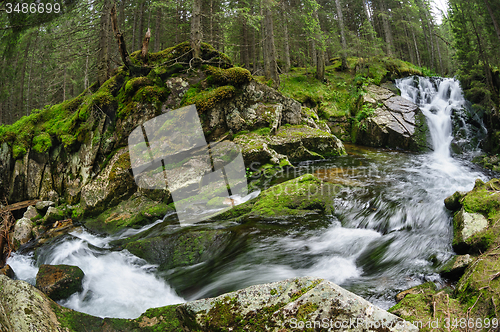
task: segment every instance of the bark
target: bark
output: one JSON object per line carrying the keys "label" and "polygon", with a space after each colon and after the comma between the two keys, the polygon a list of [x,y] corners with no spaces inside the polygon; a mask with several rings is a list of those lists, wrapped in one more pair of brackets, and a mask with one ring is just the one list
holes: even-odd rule
{"label": "bark", "polygon": [[123,29],[124,28],[125,16],[125,4],[126,0],[121,0],[118,7],[118,27],[119,29]]}
{"label": "bark", "polygon": [[125,41],[123,37],[123,35],[118,28],[116,14],[116,8],[114,5],[111,9],[111,21],[115,37],[117,41],[120,55],[125,66],[129,68],[133,66],[132,65],[130,61],[129,55],[127,51]]}
{"label": "bark", "polygon": [[341,59],[342,57],[342,64],[341,69],[343,70],[347,69],[347,45],[345,36],[345,32],[344,23],[341,5],[339,0],[335,0],[336,8],[337,10],[338,20],[341,32],[342,52]]}
{"label": "bark", "polygon": [[414,43],[418,65],[420,67],[422,66],[421,61],[420,55],[417,42],[416,39],[415,33],[413,28],[412,26],[411,30]]}
{"label": "bark", "polygon": [[[316,66],[316,77],[319,81],[323,82],[324,81],[325,71],[325,63],[324,46],[323,37],[321,31],[317,31],[316,38],[318,41],[317,57]],[[315,19],[317,20],[319,25],[319,20],[317,11],[315,11],[314,14]]]}
{"label": "bark", "polygon": [[160,50],[160,35],[162,12],[161,8],[158,8],[157,11],[155,26],[154,48],[154,52],[159,52]]}
{"label": "bark", "polygon": [[21,111],[24,107],[24,87],[25,77],[28,60],[28,56],[31,45],[31,42],[33,37],[31,34],[30,36],[27,43],[24,54],[24,60],[23,65],[21,70],[20,89],[20,95],[18,103],[18,107]]}
{"label": "bark", "polygon": [[193,10],[191,21],[191,46],[193,50],[193,58],[201,58],[201,42],[202,38],[201,21],[201,4],[202,0],[193,0],[193,6],[192,10]]}
{"label": "bark", "polygon": [[149,44],[151,35],[151,34],[149,27],[144,37],[142,42],[141,55],[142,59],[145,64],[147,64],[147,60]]}
{"label": "bark", "polygon": [[250,60],[249,59],[249,47],[248,42],[249,44],[248,37],[248,29],[245,18],[242,18],[242,29],[241,33],[242,37],[242,43],[240,46],[240,61],[243,65],[244,67],[248,69]]}
{"label": "bark", "polygon": [[392,32],[390,26],[390,24],[386,16],[387,11],[385,7],[384,0],[380,0],[380,5],[382,13],[383,11],[382,20],[385,38],[387,45],[387,53],[389,57],[393,57],[393,41]]}
{"label": "bark", "polygon": [[268,47],[265,47],[266,53],[264,61],[267,65],[267,71],[265,71],[264,76],[269,79],[273,79],[273,87],[278,88],[280,84],[280,81],[277,68],[276,55],[275,45],[274,40],[273,25],[273,21],[271,9],[271,4],[267,3],[265,7],[265,36],[266,38],[264,43]]}
{"label": "bark", "polygon": [[439,42],[436,38],[435,40],[436,41],[436,45],[438,56],[440,69],[440,73],[443,74],[444,72],[444,70],[442,61],[442,57],[440,49]]}
{"label": "bark", "polygon": [[[103,84],[110,76],[110,61],[109,46],[108,33],[110,20],[111,2],[110,0],[104,0],[101,16],[99,38],[99,42],[98,63],[97,67],[98,71],[98,77],[99,85]],[[116,15],[116,8],[115,10],[115,17]]]}
{"label": "bark", "polygon": [[484,0],[486,6],[489,14],[492,20],[496,34],[500,42],[500,29],[498,23],[495,18],[494,14],[488,0]]}
{"label": "bark", "polygon": [[284,48],[283,52],[284,62],[284,67],[283,69],[285,73],[289,72],[291,66],[290,57],[289,35],[288,30],[288,19],[286,10],[287,10],[285,3],[283,5],[283,20]]}
{"label": "bark", "polygon": [[142,33],[144,33],[144,14],[145,0],[142,0],[139,5],[139,17],[138,24],[137,37],[136,37],[138,46],[135,48],[133,49],[138,49],[140,46],[142,42]]}

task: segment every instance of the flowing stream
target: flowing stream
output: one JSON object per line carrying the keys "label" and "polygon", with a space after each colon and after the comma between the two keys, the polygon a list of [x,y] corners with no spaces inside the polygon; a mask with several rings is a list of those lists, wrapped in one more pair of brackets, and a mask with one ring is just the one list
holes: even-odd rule
{"label": "flowing stream", "polygon": [[[297,276],[315,276],[330,280],[348,289],[385,309],[395,304],[394,295],[398,292],[429,280],[444,284],[437,271],[452,255],[452,215],[445,209],[443,199],[459,190],[471,190],[477,177],[487,181],[489,176],[470,162],[451,157],[449,144],[453,141],[451,114],[464,107],[465,103],[458,81],[453,79],[429,78],[408,78],[398,80],[397,85],[403,96],[419,105],[427,118],[434,151],[421,154],[347,146],[348,155],[327,161],[302,163],[294,171],[300,173],[312,173],[323,179],[343,185],[334,201],[334,214],[330,216],[311,215],[298,221],[293,219],[261,222],[273,226],[272,230],[250,229],[245,235],[245,241],[213,269],[200,273],[203,264],[177,268],[173,271],[161,271],[124,250],[115,250],[110,243],[114,240],[165,226],[159,221],[140,230],[132,230],[114,237],[99,237],[82,230],[62,237],[38,250],[36,256],[14,255],[8,261],[19,278],[33,283],[39,264],[63,264],[78,265],[85,272],[84,291],[60,303],[65,306],[98,316],[135,318],[148,308],[217,295],[251,285],[276,281]],[[176,280],[175,275],[182,275],[182,288]],[[297,174],[283,174],[283,178],[293,177]]]}

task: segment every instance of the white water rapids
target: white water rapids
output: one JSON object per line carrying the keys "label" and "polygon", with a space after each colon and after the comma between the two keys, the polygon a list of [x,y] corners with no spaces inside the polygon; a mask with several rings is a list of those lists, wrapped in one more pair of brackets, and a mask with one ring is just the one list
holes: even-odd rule
{"label": "white water rapids", "polygon": [[[451,113],[465,104],[459,82],[453,79],[407,78],[398,80],[397,85],[404,97],[415,102],[427,117],[434,151],[422,154],[416,154],[348,146],[349,155],[325,161],[300,166],[295,169],[324,175],[348,183],[335,199],[333,216],[310,216],[298,223],[292,219],[261,222],[270,226],[271,231],[251,227],[243,244],[215,269],[202,274],[196,273],[200,267],[195,265],[157,273],[155,267],[123,250],[117,251],[108,244],[116,238],[95,236],[83,230],[61,238],[43,248],[36,260],[31,256],[13,255],[8,261],[18,278],[34,283],[39,264],[66,264],[79,266],[85,272],[84,291],[60,303],[73,309],[98,316],[136,318],[148,308],[183,302],[180,293],[187,300],[217,295],[251,285],[270,282],[298,276],[318,276],[335,282],[385,309],[394,304],[394,294],[428,280],[442,282],[437,271],[453,254],[451,243],[452,236],[451,215],[444,207],[443,200],[457,190],[471,190],[477,177],[487,181],[487,176],[469,162],[452,158],[450,154],[452,131]],[[176,275],[189,285],[175,292],[166,281]],[[144,230],[130,230],[124,237],[139,233]],[[148,227],[163,227],[160,221]],[[303,226],[310,222],[321,227]]]}

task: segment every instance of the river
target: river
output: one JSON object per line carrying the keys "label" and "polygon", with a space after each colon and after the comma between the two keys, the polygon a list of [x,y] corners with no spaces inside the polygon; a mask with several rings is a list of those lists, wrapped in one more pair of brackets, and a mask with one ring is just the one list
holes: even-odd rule
{"label": "river", "polygon": [[[396,81],[402,96],[417,103],[427,117],[434,151],[419,154],[346,145],[348,155],[325,161],[300,163],[296,170],[302,173],[312,173],[325,180],[344,185],[334,200],[334,213],[330,216],[312,216],[297,225],[292,219],[265,222],[278,224],[284,231],[278,232],[255,233],[245,243],[245,247],[231,255],[215,269],[191,279],[201,267],[193,266],[176,269],[175,274],[181,271],[188,286],[177,290],[170,271],[158,272],[155,267],[123,250],[115,250],[110,243],[114,240],[155,227],[161,227],[161,221],[140,230],[133,230],[115,237],[102,237],[91,234],[84,229],[73,232],[38,250],[36,259],[31,255],[13,255],[8,261],[19,278],[34,283],[38,264],[67,264],[80,266],[85,273],[83,293],[74,295],[60,303],[65,306],[97,316],[135,318],[148,308],[176,303],[216,295],[255,284],[271,282],[298,276],[315,276],[330,280],[385,309],[395,304],[394,297],[398,292],[427,281],[434,281],[438,286],[447,283],[438,274],[439,268],[454,254],[451,245],[453,233],[451,213],[444,207],[443,199],[459,190],[471,190],[477,177],[487,181],[490,176],[466,159],[450,155],[450,145],[453,139],[451,115],[465,105],[459,83],[453,79],[408,78]],[[306,227],[309,222],[315,227]]]}

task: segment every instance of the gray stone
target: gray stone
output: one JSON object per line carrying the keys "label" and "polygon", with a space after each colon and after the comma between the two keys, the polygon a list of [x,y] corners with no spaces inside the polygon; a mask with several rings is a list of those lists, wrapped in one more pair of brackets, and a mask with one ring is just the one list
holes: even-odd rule
{"label": "gray stone", "polygon": [[453,245],[458,248],[463,247],[467,247],[469,244],[469,240],[476,234],[482,231],[488,227],[488,221],[482,214],[476,213],[472,213],[466,212],[463,207],[454,217],[454,234]]}
{"label": "gray stone", "polygon": [[360,122],[356,134],[356,143],[368,146],[379,147],[399,148],[405,150],[418,151],[430,149],[427,142],[428,130],[425,117],[418,107],[413,103],[395,94],[389,90],[375,85],[371,85],[366,88],[368,93],[363,96],[363,105],[374,110],[373,114]]}
{"label": "gray stone", "polygon": [[17,246],[25,244],[31,240],[32,236],[32,228],[33,228],[31,219],[26,218],[22,218],[18,220],[17,220],[14,227],[13,240],[15,247],[19,247]]}
{"label": "gray stone", "polygon": [[55,205],[56,204],[52,201],[38,201],[35,206],[38,211],[42,213],[45,213],[48,209],[50,207],[54,207]]}
{"label": "gray stone", "polygon": [[[304,322],[303,328],[326,327],[318,324],[332,324],[328,330],[341,330],[335,323],[339,324],[343,331],[419,331],[415,326],[390,313],[377,307],[360,297],[344,289],[329,281],[310,277],[303,277],[266,284],[251,286],[241,290],[216,297],[189,302],[178,307],[177,312],[186,327],[197,330],[210,331],[221,327],[221,316],[227,324],[224,328],[237,330],[241,329],[248,330],[275,331],[297,328],[297,322]],[[359,324],[348,325],[350,319],[356,320]],[[348,323],[342,327],[343,321]]]}
{"label": "gray stone", "polygon": [[30,206],[26,209],[28,210],[23,214],[23,218],[33,219],[35,217],[39,214],[37,210],[34,206]]}
{"label": "gray stone", "polygon": [[10,265],[6,264],[3,268],[0,269],[0,275],[4,275],[12,279],[15,277],[15,274],[13,270]]}
{"label": "gray stone", "polygon": [[24,281],[18,280],[12,280],[6,276],[0,274],[0,331],[19,332],[35,331],[54,332],[63,331],[53,310],[52,306],[56,304],[47,298],[43,293]]}
{"label": "gray stone", "polygon": [[464,255],[457,255],[452,257],[445,265],[441,270],[440,273],[442,276],[450,279],[457,280],[461,277],[467,267],[472,263],[473,259],[469,254]]}

